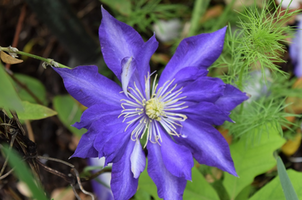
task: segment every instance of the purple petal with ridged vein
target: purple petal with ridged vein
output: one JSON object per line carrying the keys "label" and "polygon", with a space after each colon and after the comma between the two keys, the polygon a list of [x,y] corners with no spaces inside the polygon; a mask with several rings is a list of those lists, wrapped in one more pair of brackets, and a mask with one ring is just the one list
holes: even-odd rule
{"label": "purple petal with ridged vein", "polygon": [[[118,118],[118,115],[114,115],[110,116],[104,116],[101,118],[96,122],[93,123],[95,123],[99,122],[100,126],[98,130],[98,134],[94,142],[94,147],[99,153],[99,157],[101,157],[109,154],[108,151],[111,150],[110,145],[108,150],[103,148],[106,146],[107,142],[118,135],[118,137],[122,137],[124,132],[125,128],[127,125],[126,123],[122,123],[123,118]],[[116,145],[120,145],[122,144],[116,143],[114,144]]]}
{"label": "purple petal with ridged vein", "polygon": [[87,107],[97,104],[101,104],[103,103],[109,105],[120,105],[120,100],[126,97],[125,95],[120,93],[121,87],[113,81],[98,73],[98,69],[97,66],[80,66],[73,69],[62,68],[58,68],[52,67],[56,72],[60,74],[63,79],[65,87],[69,93],[71,95],[82,104]]}
{"label": "purple petal with ridged vein", "polygon": [[145,82],[145,78],[150,70],[149,62],[150,62],[151,57],[154,53],[158,47],[158,43],[155,37],[155,35],[153,35],[142,47],[135,57],[135,58],[137,61],[137,72],[139,81],[143,89],[142,91],[144,90]]}
{"label": "purple petal with ridged vein", "polygon": [[88,132],[87,132],[83,135],[82,136],[76,149],[74,154],[70,157],[72,158],[73,157],[87,158],[96,157],[98,156],[98,151],[94,148],[93,144],[96,137],[98,133],[94,130],[92,129],[93,130],[88,130]]}
{"label": "purple petal with ridged vein", "polygon": [[144,44],[144,42],[142,38],[137,31],[136,31],[130,26],[117,20],[110,15],[103,7],[102,10],[102,20],[101,24],[99,28],[99,37],[102,51],[104,59],[108,67],[112,70],[119,80],[121,80],[121,74],[122,70],[121,65],[121,61],[126,57],[132,57],[136,58],[137,53],[139,52]]}
{"label": "purple petal with ridged vein", "polygon": [[218,131],[213,127],[209,124],[198,121],[194,121],[189,118],[183,123],[183,127],[180,134],[187,136],[184,138],[174,137],[175,141],[180,144],[184,145],[191,150],[193,156],[200,164],[204,164],[210,166],[216,167],[233,175],[238,176],[235,170],[233,161],[231,157],[229,146],[228,144],[219,131]]}
{"label": "purple petal with ridged vein", "polygon": [[177,73],[174,78],[175,79],[174,82],[178,84],[182,83],[182,87],[184,83],[187,83],[195,81],[202,77],[202,78],[208,75],[208,71],[206,68],[202,67],[196,67],[192,66],[194,67],[187,67],[183,68],[177,72]]}
{"label": "purple petal with ridged vein", "polygon": [[183,193],[186,185],[187,180],[183,177],[177,177],[171,174],[164,165],[161,151],[161,147],[157,144],[156,144],[149,142],[147,146],[148,152],[148,168],[147,170],[149,175],[152,179],[156,185],[157,187],[158,196],[161,198],[168,200],[182,200]]}
{"label": "purple petal with ridged vein", "polygon": [[128,143],[132,142],[135,143],[131,138],[131,133],[135,127],[139,124],[139,121],[138,121],[129,126],[126,131],[126,129],[127,123],[122,123],[118,128],[112,124],[112,125],[105,127],[107,133],[112,135],[108,136],[112,138],[108,139],[107,139],[106,143],[103,149],[104,154],[106,158],[106,165],[109,163],[114,163],[119,161],[123,155],[123,153]]}
{"label": "purple petal with ridged vein", "polygon": [[120,105],[113,105],[99,104],[95,104],[97,105],[93,105],[85,110],[82,115],[81,117],[81,121],[80,122],[76,122],[73,126],[79,129],[84,128],[88,129],[93,122],[101,118],[102,117],[107,116],[109,112],[111,116],[112,115],[118,115],[121,113],[121,109],[122,109]]}
{"label": "purple petal with ridged vein", "polygon": [[161,149],[162,159],[166,168],[169,172],[175,176],[179,177],[183,177],[187,180],[191,180],[191,169],[194,165],[193,158],[191,153],[189,149],[182,145],[176,144],[161,126],[159,124],[159,130],[161,133],[162,142],[161,145]]}
{"label": "purple petal with ridged vein", "polygon": [[112,172],[111,187],[114,197],[115,200],[127,200],[131,198],[135,193],[137,189],[138,183],[138,179],[135,179],[131,171],[131,165],[130,158],[135,142],[129,142],[123,153],[124,155],[120,160],[112,165]]}
{"label": "purple petal with ridged vein", "polygon": [[241,103],[249,98],[246,94],[247,93],[242,92],[234,86],[227,84],[226,86],[223,95],[214,103],[221,109],[226,111],[230,111],[234,109],[237,105],[241,104]]}
{"label": "purple petal with ridged vein", "polygon": [[173,56],[162,73],[159,82],[159,87],[168,80],[172,80],[175,76],[182,68],[191,66],[202,67],[209,67],[220,55],[222,51],[224,42],[225,33],[227,27],[225,27],[213,33],[207,33],[198,35],[183,39],[176,50],[175,54]]}
{"label": "purple petal with ridged vein", "polygon": [[141,172],[145,169],[146,161],[145,155],[139,140],[136,140],[135,143],[135,147],[134,145],[133,151],[130,158],[131,162],[131,170],[133,174],[134,178],[138,178]]}
{"label": "purple petal with ridged vein", "polygon": [[212,102],[216,102],[219,97],[222,96],[224,91],[225,85],[221,79],[209,77],[204,77],[201,79],[199,79],[191,83],[186,85],[187,86],[182,89],[182,93],[181,96],[186,96],[186,98],[182,101],[190,101],[198,103],[199,102],[203,101]]}
{"label": "purple petal with ridged vein", "polygon": [[179,111],[179,113],[185,114],[187,116],[192,119],[205,122],[205,123],[217,125],[221,125],[226,121],[233,122],[230,118],[229,116],[230,112],[222,110],[222,109],[213,103],[211,102],[207,102],[191,103],[191,105],[188,101],[187,103],[183,105],[188,106],[188,108]]}
{"label": "purple petal with ridged vein", "polygon": [[[107,113],[107,115],[105,115],[94,121],[90,126],[87,132],[82,136],[80,141],[74,154],[72,157],[79,157],[83,158],[92,157],[102,157],[103,153],[102,148],[98,148],[101,146],[104,146],[108,138],[112,137],[112,134],[108,136],[108,133],[104,131],[105,127],[109,126],[113,123],[115,122],[114,126],[117,130],[121,125],[121,121],[116,122],[118,117],[118,114],[111,113]],[[95,146],[96,142],[99,146]]]}
{"label": "purple petal with ridged vein", "polygon": [[[131,132],[124,132],[124,130],[119,130],[119,132],[109,139],[106,143],[103,149],[104,155],[106,158],[106,162],[105,164],[118,162],[124,155],[125,150],[129,142],[130,143],[135,143],[135,142],[131,140],[130,135]],[[129,159],[130,161],[130,156]]]}

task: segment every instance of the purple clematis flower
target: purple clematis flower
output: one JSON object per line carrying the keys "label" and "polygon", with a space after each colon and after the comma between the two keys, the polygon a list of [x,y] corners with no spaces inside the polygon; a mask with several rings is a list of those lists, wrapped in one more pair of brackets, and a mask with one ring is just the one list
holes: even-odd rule
{"label": "purple clematis flower", "polygon": [[294,66],[294,70],[293,71],[295,76],[298,77],[302,77],[302,47],[301,49],[302,41],[302,32],[301,30],[302,26],[302,22],[301,18],[302,18],[300,15],[300,21],[299,19],[297,31],[294,38],[293,39],[291,44],[289,47],[289,52]]}
{"label": "purple clematis flower", "polygon": [[[83,114],[80,122],[73,125],[80,129],[85,127],[88,131],[82,137],[73,157],[89,158],[94,157],[106,157],[106,164],[112,163],[112,170],[111,189],[116,200],[125,200],[131,198],[136,192],[140,173],[144,170],[146,163],[144,148],[148,150],[148,164],[147,171],[157,186],[159,197],[169,200],[182,199],[187,180],[191,180],[191,169],[194,165],[193,157],[201,164],[217,167],[231,174],[237,176],[227,142],[212,125],[221,125],[225,121],[232,121],[229,116],[231,110],[248,98],[243,92],[217,78],[207,77],[207,69],[219,56],[223,48],[226,27],[212,33],[197,35],[183,40],[157,82],[157,75],[150,74],[149,60],[159,45],[154,36],[145,43],[141,36],[131,27],[113,18],[106,10],[102,8],[102,22],[98,32],[102,51],[105,62],[121,82],[121,87],[116,83],[99,74],[97,66],[80,66],[73,69],[53,68],[62,76],[67,91],[76,99],[88,108]],[[150,77],[155,77],[152,83]]]}

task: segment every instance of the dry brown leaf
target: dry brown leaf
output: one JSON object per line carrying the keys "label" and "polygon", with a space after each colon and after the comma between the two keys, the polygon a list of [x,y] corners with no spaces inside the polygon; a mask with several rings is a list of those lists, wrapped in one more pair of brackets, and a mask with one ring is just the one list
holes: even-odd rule
{"label": "dry brown leaf", "polygon": [[20,193],[27,197],[32,197],[32,194],[28,187],[24,182],[20,181],[21,182],[18,182],[16,186]]}
{"label": "dry brown leaf", "polygon": [[300,147],[301,141],[301,132],[299,128],[294,138],[287,141],[281,148],[281,150],[285,155],[290,156],[294,154],[298,149]]}
{"label": "dry brown leaf", "polygon": [[51,199],[62,200],[74,200],[75,198],[74,192],[73,192],[72,188],[58,188],[53,191],[51,195]]}
{"label": "dry brown leaf", "polygon": [[22,61],[24,60],[18,59],[13,57],[8,54],[4,53],[6,52],[0,51],[0,55],[1,59],[4,63],[11,64],[16,64],[24,62]]}

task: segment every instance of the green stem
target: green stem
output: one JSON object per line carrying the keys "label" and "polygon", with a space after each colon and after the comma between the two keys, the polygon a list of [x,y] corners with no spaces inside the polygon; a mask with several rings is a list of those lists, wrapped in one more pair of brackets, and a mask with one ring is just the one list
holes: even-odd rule
{"label": "green stem", "polygon": [[65,68],[72,69],[69,67],[64,65],[54,61],[54,60],[49,58],[45,58],[35,55],[21,51],[18,50],[18,49],[11,47],[0,47],[0,51],[4,51],[10,53],[15,53],[21,55],[27,56],[35,59],[40,60],[47,64],[48,65],[61,68]]}
{"label": "green stem", "polygon": [[195,2],[193,11],[192,16],[190,23],[191,25],[188,34],[188,36],[192,36],[197,34],[198,27],[200,18],[206,10],[210,2],[209,0],[196,0]]}

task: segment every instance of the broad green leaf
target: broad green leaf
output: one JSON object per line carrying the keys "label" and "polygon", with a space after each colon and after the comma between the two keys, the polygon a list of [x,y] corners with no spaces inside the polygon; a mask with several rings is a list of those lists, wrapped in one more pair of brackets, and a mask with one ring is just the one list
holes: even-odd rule
{"label": "broad green leaf", "polygon": [[298,200],[298,199],[297,195],[289,178],[284,165],[280,157],[278,157],[277,160],[277,165],[278,173],[280,180],[283,191],[286,198],[286,200]]}
{"label": "broad green leaf", "polygon": [[[242,139],[236,143],[232,144],[230,147],[232,157],[234,162],[238,177],[233,176],[225,172],[223,184],[229,194],[231,200],[234,200],[243,188],[252,183],[254,177],[263,173],[264,173],[272,168],[276,165],[276,161],[273,155],[274,151],[279,148],[285,143],[285,139],[281,137],[276,129],[269,126],[263,126],[263,131],[257,131],[254,133],[255,139],[250,138]],[[247,135],[254,134],[252,133]]]}
{"label": "broad green leaf", "polygon": [[37,185],[31,172],[28,167],[21,159],[15,151],[14,149],[9,150],[9,148],[7,147],[3,147],[3,149],[5,153],[8,158],[8,162],[10,166],[14,168],[14,172],[18,178],[26,184],[32,193],[34,199],[45,200],[47,200],[47,198],[44,193],[42,188],[38,185]]}
{"label": "broad green leaf", "polygon": [[[286,200],[286,199],[283,192],[279,177],[275,177],[275,178],[263,187],[248,200]],[[289,179],[290,179],[294,189],[297,193],[298,199],[302,199],[302,186],[301,182],[302,178],[302,174],[301,172],[297,172],[291,169],[290,168],[287,172]],[[293,200],[295,199],[290,199]]]}
{"label": "broad green leaf", "polygon": [[53,102],[54,108],[57,112],[59,118],[65,126],[67,128],[73,133],[79,137],[85,133],[87,131],[84,129],[78,130],[77,128],[70,126],[72,125],[76,122],[79,122],[82,114],[80,107],[74,99],[69,95],[66,95],[62,96],[58,96],[54,97]]}
{"label": "broad green leaf", "polygon": [[[155,184],[148,174],[147,169],[147,166],[141,174],[139,178],[138,189],[139,190],[143,190],[139,192],[142,192],[147,193],[153,197],[154,199],[155,200],[161,200],[161,198],[159,198],[157,192],[157,188]],[[148,166],[147,164],[147,160],[145,165]]]}
{"label": "broad green leaf", "polygon": [[140,190],[136,190],[138,191],[136,192],[134,197],[136,197],[133,199],[138,200],[151,200],[151,197],[149,193],[143,190],[139,189]]}
{"label": "broad green leaf", "polygon": [[206,180],[202,174],[200,173],[196,167],[193,167],[192,170],[192,182],[188,181],[187,180],[187,185],[184,192],[184,198],[182,199],[189,200],[219,200],[219,197],[215,190],[212,187]]}
{"label": "broad green leaf", "polygon": [[248,200],[250,194],[252,189],[253,189],[253,186],[251,185],[249,185],[243,189],[236,197],[235,200]]}
{"label": "broad green leaf", "polygon": [[[29,76],[21,74],[14,74],[15,78],[23,84],[45,105],[46,105],[47,100],[46,99],[46,91],[44,86],[39,80]],[[18,94],[21,99],[21,100],[30,102],[31,103],[38,103],[29,93],[18,84],[15,82],[14,81],[14,85]]]}
{"label": "broad green leaf", "polygon": [[26,101],[22,101],[22,105],[24,108],[24,110],[22,111],[17,112],[19,119],[24,120],[37,120],[42,119],[56,115],[58,113],[53,110],[47,107],[37,104],[30,103]]}
{"label": "broad green leaf", "polygon": [[21,101],[14,88],[8,76],[4,70],[2,63],[0,61],[0,88],[1,94],[0,103],[0,107],[2,108],[18,111],[24,110],[23,109],[21,102]]}
{"label": "broad green leaf", "polygon": [[111,8],[111,9],[116,10],[121,14],[125,16],[129,16],[131,13],[131,1],[129,0],[101,0],[101,2],[105,4]]}

